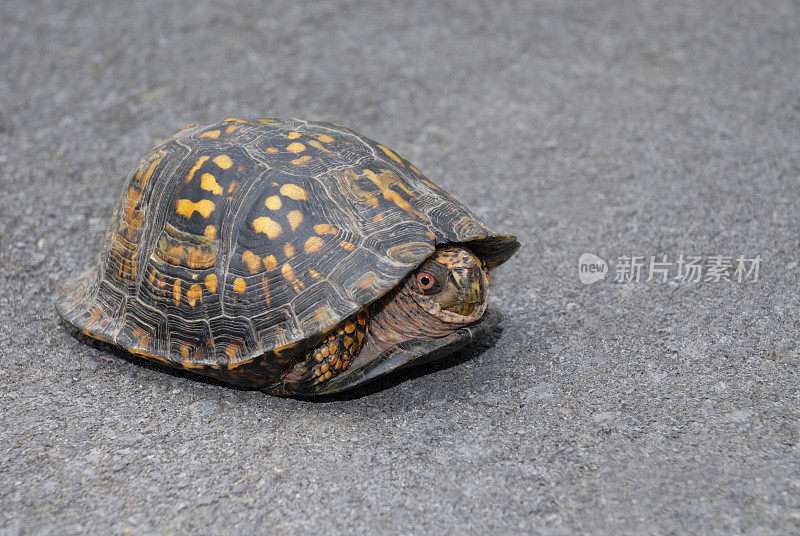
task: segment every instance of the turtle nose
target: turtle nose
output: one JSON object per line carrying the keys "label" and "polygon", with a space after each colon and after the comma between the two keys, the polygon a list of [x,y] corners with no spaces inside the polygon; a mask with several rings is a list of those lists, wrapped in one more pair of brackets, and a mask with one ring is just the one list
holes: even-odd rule
{"label": "turtle nose", "polygon": [[483,271],[480,267],[470,267],[469,272],[469,285],[466,296],[469,302],[474,303],[481,303],[486,299],[485,277]]}
{"label": "turtle nose", "polygon": [[458,290],[460,296],[464,302],[472,304],[481,303],[485,298],[485,278],[480,267],[470,267],[469,268],[460,270],[452,270],[451,276]]}
{"label": "turtle nose", "polygon": [[463,316],[471,315],[485,301],[487,294],[486,284],[487,280],[484,271],[479,267],[464,267],[451,270],[449,277],[456,291],[455,296],[452,296],[453,302],[445,308]]}

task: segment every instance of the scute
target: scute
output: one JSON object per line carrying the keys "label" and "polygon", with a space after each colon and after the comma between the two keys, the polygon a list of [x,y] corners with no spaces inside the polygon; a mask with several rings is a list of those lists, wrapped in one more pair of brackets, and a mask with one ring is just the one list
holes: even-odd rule
{"label": "scute", "polygon": [[98,265],[70,284],[56,309],[65,320],[96,339],[106,340],[144,356],[191,369],[230,369],[253,362],[253,374],[278,374],[281,364],[267,362],[323,333],[387,292],[442,244],[467,242],[490,268],[507,260],[519,246],[514,237],[495,233],[474,214],[424,176],[402,156],[346,128],[328,123],[266,118],[232,119],[208,126],[191,125],[148,152],[127,178],[110,225]]}

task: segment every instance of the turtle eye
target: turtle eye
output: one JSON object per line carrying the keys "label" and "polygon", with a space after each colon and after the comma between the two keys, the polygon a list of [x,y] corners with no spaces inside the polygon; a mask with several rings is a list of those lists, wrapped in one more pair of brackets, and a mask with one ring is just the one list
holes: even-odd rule
{"label": "turtle eye", "polygon": [[430,273],[426,272],[419,272],[416,276],[416,280],[419,287],[422,292],[426,294],[432,293],[436,285],[436,281],[434,277]]}

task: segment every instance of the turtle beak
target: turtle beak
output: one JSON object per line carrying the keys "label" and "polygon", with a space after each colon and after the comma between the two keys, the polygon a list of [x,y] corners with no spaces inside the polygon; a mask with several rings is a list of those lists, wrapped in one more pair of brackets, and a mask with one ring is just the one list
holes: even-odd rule
{"label": "turtle beak", "polygon": [[458,299],[446,308],[449,310],[463,316],[469,316],[481,304],[486,300],[488,283],[485,272],[479,267],[473,266],[468,267],[452,270],[450,274],[450,278],[457,291]]}

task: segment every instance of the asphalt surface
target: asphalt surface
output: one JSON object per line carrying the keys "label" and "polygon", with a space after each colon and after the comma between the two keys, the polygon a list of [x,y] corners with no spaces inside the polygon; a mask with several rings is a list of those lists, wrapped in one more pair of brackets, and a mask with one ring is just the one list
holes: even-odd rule
{"label": "asphalt surface", "polygon": [[[686,2],[360,3],[158,2],[2,2],[0,15],[0,534],[19,534],[738,534],[800,534],[800,409],[797,281],[800,216],[800,8],[796,2]],[[518,235],[524,248],[493,275],[492,304],[506,316],[501,330],[442,362],[396,376],[346,397],[312,402],[235,389],[140,363],[73,337],[55,318],[54,297],[63,281],[89,266],[96,256],[123,177],[146,149],[184,124],[261,114],[341,122],[395,149],[497,228]],[[614,282],[620,256],[666,257],[674,263],[682,256],[761,257],[759,279],[688,282],[662,279]],[[589,286],[578,280],[578,257],[588,251],[612,262],[607,279]]]}

